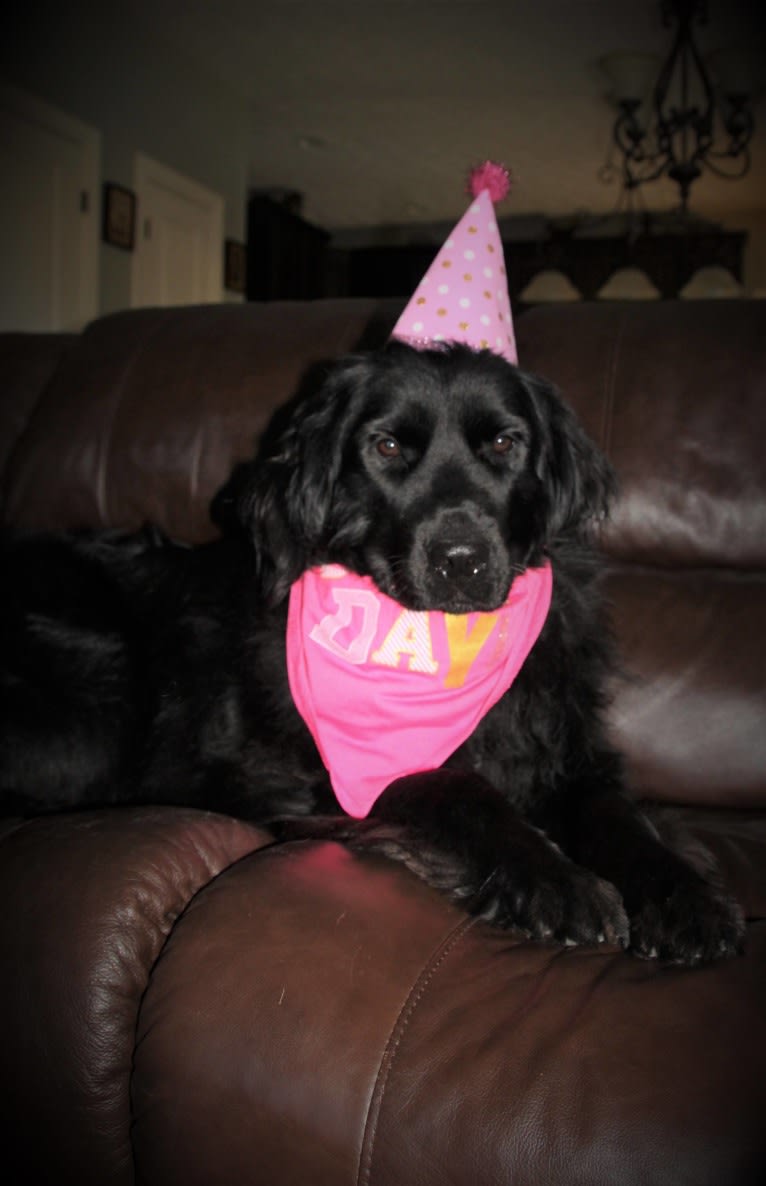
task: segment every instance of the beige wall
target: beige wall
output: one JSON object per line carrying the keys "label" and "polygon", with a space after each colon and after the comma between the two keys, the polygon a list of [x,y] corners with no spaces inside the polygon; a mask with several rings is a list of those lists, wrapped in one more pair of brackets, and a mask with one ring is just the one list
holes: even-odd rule
{"label": "beige wall", "polygon": [[[247,185],[286,185],[306,192],[306,214],[331,231],[350,225],[342,207],[350,198],[352,210],[372,190],[382,202],[387,183],[396,188],[400,221],[457,214],[462,197],[459,173],[499,119],[512,164],[519,171],[508,213],[562,215],[585,211],[600,215],[616,207],[620,193],[597,180],[609,143],[612,118],[594,72],[594,62],[603,51],[647,37],[656,48],[667,45],[656,0],[608,6],[609,20],[604,20],[604,0],[583,3],[576,23],[551,16],[574,8],[570,0],[543,0],[537,7],[510,0],[480,6],[498,21],[493,53],[474,62],[481,86],[468,102],[455,99],[463,74],[448,73],[440,56],[434,59],[441,87],[449,86],[448,141],[417,138],[417,151],[405,142],[406,129],[426,119],[414,85],[427,86],[428,61],[416,37],[448,54],[447,13],[461,30],[465,12],[479,6],[439,3],[441,43],[427,13],[412,5],[405,45],[391,26],[405,5],[343,4],[350,18],[336,28],[322,5],[246,0],[204,10],[220,36],[230,38],[225,55],[204,42],[196,56],[176,46],[169,23],[184,6],[161,2],[103,4],[103,0],[27,0],[13,7],[0,39],[0,75],[101,131],[103,179],[131,186],[133,154],[139,150],[225,196],[227,237],[244,239]],[[748,232],[744,280],[749,294],[766,294],[766,188],[759,184],[766,159],[766,96],[757,104],[753,172],[746,183],[700,179],[692,193],[692,208],[730,229]],[[128,303],[129,259],[123,252],[101,246],[101,287],[105,311]],[[642,198],[649,209],[669,209],[677,199],[674,187],[665,183],[648,186]],[[714,0],[717,21],[731,9],[740,35],[745,0]],[[352,16],[360,22],[376,18],[359,53],[350,48]],[[344,66],[359,91],[372,78],[371,93],[351,102],[345,90],[332,91],[335,77],[350,85]],[[508,30],[514,21],[510,44],[524,54],[513,71],[501,40]],[[436,211],[436,196],[454,195],[454,211]],[[320,99],[301,90],[313,70]],[[372,79],[375,50],[388,74]],[[471,123],[456,148],[454,122]],[[296,132],[320,133],[318,150]],[[224,66],[237,58],[240,77],[229,77]],[[498,104],[490,87],[500,87],[504,102]]]}

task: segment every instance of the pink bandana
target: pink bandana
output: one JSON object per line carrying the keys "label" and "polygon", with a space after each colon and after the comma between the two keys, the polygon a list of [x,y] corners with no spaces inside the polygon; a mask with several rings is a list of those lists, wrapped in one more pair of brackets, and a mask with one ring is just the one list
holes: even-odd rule
{"label": "pink bandana", "polygon": [[318,748],[340,805],[351,817],[364,818],[387,785],[402,775],[439,767],[470,735],[480,720],[511,685],[542,629],[551,602],[552,578],[549,563],[516,577],[506,603],[497,611],[462,615],[408,610],[378,590],[372,581],[333,564],[306,571],[291,588],[287,630],[287,665],[292,696]]}

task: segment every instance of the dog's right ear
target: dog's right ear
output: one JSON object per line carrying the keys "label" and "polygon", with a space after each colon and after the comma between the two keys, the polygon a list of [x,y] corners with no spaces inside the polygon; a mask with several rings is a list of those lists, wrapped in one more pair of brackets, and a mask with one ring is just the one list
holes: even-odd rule
{"label": "dog's right ear", "polygon": [[562,532],[588,532],[594,523],[605,518],[616,491],[616,479],[613,469],[602,452],[587,435],[573,412],[553,385],[538,376],[521,372],[521,378],[531,399],[540,432],[541,444],[536,466],[546,498],[546,533],[550,542]]}
{"label": "dog's right ear", "polygon": [[332,512],[335,489],[342,462],[355,393],[360,389],[365,369],[364,359],[351,357],[331,366],[319,388],[300,396],[279,410],[265,433],[255,460],[244,465],[234,477],[228,500],[241,527],[245,529],[255,548],[256,572],[264,599],[275,606],[288,595],[290,587],[306,568],[313,565],[332,532]]}

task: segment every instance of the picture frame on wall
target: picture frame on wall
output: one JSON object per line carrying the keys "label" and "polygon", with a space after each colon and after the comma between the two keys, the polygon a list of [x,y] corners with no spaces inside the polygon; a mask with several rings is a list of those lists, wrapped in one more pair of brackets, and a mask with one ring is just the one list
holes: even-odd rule
{"label": "picture frame on wall", "polygon": [[247,249],[244,243],[230,239],[226,239],[224,247],[224,285],[227,290],[240,294],[244,294],[246,290],[247,268]]}
{"label": "picture frame on wall", "polygon": [[103,213],[102,236],[104,242],[127,251],[133,251],[135,240],[136,212],[136,196],[133,191],[115,183],[105,183],[103,189]]}

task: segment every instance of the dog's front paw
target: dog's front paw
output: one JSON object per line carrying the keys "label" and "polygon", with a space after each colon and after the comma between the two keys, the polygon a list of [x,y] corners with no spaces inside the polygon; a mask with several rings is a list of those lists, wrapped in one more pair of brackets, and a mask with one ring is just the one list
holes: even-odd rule
{"label": "dog's front paw", "polygon": [[631,936],[630,947],[633,953],[642,958],[656,958],[681,965],[694,966],[742,953],[745,929],[744,916],[738,903],[722,891],[711,885],[695,872],[690,871],[662,900],[644,902],[630,918]]}
{"label": "dog's front paw", "polygon": [[518,929],[533,939],[573,945],[606,943],[627,947],[629,936],[629,923],[619,892],[612,884],[562,857],[539,870],[530,879],[520,879],[518,868],[498,869],[492,896],[478,912],[496,925]]}

